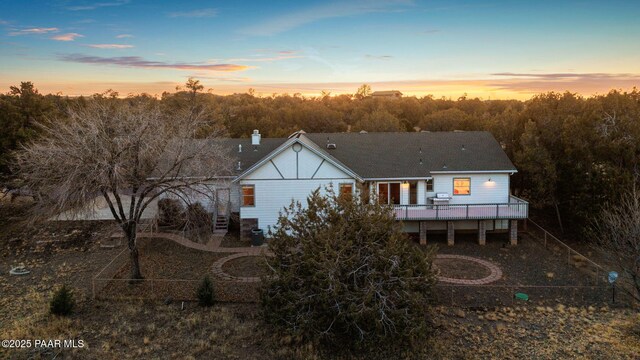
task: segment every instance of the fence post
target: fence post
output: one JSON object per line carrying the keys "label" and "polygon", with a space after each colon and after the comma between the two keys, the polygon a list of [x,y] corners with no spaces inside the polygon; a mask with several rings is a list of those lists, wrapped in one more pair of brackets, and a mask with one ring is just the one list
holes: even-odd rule
{"label": "fence post", "polygon": [[455,288],[451,287],[450,286],[451,302],[451,306],[454,306],[454,299],[453,301],[454,297],[453,290]]}

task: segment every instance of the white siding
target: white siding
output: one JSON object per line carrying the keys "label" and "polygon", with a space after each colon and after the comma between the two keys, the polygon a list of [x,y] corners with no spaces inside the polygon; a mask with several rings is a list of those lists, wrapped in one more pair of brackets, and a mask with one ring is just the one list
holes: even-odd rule
{"label": "white siding", "polygon": [[258,218],[258,227],[266,231],[277,223],[279,213],[293,201],[298,201],[306,206],[306,199],[313,190],[320,188],[323,193],[325,188],[332,184],[336,192],[340,183],[351,183],[355,187],[356,181],[348,175],[304,146],[296,153],[293,148],[294,144],[272,159],[273,164],[269,161],[240,181],[240,185],[253,185],[255,189],[255,206],[249,207],[240,207],[240,216],[244,219]]}
{"label": "white siding", "polygon": [[290,205],[292,200],[301,202],[303,206],[306,205],[306,199],[311,192],[320,187],[322,193],[325,187],[332,183],[337,192],[338,183],[351,183],[355,185],[355,180],[333,180],[315,179],[257,180],[241,180],[241,184],[255,185],[255,206],[251,207],[240,207],[240,214],[242,219],[253,218],[258,219],[258,227],[262,229],[266,232],[269,226],[274,226],[277,222],[279,213],[285,207]]}
{"label": "white siding", "polygon": [[239,212],[240,210],[240,193],[241,193],[239,184],[232,184],[230,187],[231,212]]}
{"label": "white siding", "polygon": [[423,180],[419,180],[417,184],[417,188],[418,204],[422,205],[426,204],[426,182]]}
{"label": "white siding", "polygon": [[[205,207],[209,211],[213,211],[216,199],[216,189],[222,189],[231,188],[231,192],[230,194],[232,207],[232,211],[238,211],[239,195],[236,190],[233,189],[233,185],[227,182],[220,181],[196,186],[197,191],[189,191],[184,194],[165,193],[160,196],[160,199],[167,198],[183,200],[186,194],[189,203],[199,203]],[[234,201],[236,210],[234,210]]]}
{"label": "white siding", "polygon": [[[449,174],[445,175],[439,174],[434,175],[434,193],[448,193],[451,197],[450,204],[472,204],[495,203],[507,203],[509,200],[509,175],[501,173],[486,173],[481,174]],[[453,178],[471,178],[471,195],[453,195]],[[491,178],[491,183],[487,180]]]}

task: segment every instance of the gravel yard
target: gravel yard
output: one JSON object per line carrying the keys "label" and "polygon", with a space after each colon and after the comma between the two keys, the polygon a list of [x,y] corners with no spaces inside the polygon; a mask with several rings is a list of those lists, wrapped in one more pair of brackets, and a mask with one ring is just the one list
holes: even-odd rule
{"label": "gravel yard", "polygon": [[[439,254],[449,254],[470,256],[489,261],[497,265],[502,271],[502,278],[488,285],[476,286],[455,286],[443,283],[438,284],[439,299],[443,304],[462,306],[492,306],[519,305],[514,299],[515,293],[522,292],[530,297],[529,305],[556,304],[560,303],[578,305],[604,304],[610,302],[610,290],[604,283],[602,278],[597,283],[593,273],[582,267],[568,264],[566,255],[547,249],[538,241],[533,239],[525,233],[520,233],[518,245],[509,246],[506,234],[488,234],[486,246],[477,245],[476,234],[456,234],[455,246],[447,246],[444,234],[429,234],[429,243],[437,245]],[[460,264],[451,264],[447,267],[443,266],[442,272],[456,272],[460,278],[473,278],[473,272],[478,271],[477,279],[481,277],[485,270],[479,269],[468,261]]]}

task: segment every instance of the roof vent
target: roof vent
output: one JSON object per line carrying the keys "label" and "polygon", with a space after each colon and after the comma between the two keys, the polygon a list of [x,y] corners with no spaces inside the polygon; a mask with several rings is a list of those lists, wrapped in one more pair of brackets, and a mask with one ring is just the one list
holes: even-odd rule
{"label": "roof vent", "polygon": [[442,168],[445,169],[447,169],[447,165],[445,164],[443,164]]}
{"label": "roof vent", "polygon": [[465,146],[463,143],[461,150],[464,150],[462,151],[466,150]]}
{"label": "roof vent", "polygon": [[327,143],[327,149],[336,149],[337,147],[338,146],[334,143]]}
{"label": "roof vent", "polygon": [[240,143],[238,146],[238,152],[241,153],[242,151],[242,146]]}
{"label": "roof vent", "polygon": [[261,135],[259,132],[259,130],[255,129],[257,130],[253,130],[252,137],[252,145],[256,146],[260,145]]}
{"label": "roof vent", "polygon": [[237,166],[237,170],[240,171],[241,169],[241,161],[238,161]]}
{"label": "roof vent", "polygon": [[362,134],[366,134],[369,133],[365,130],[362,130],[358,133]]}

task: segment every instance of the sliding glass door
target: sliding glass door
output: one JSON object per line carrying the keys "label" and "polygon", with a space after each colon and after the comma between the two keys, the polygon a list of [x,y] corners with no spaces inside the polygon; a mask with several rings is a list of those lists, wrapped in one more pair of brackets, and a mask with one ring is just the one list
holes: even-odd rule
{"label": "sliding glass door", "polygon": [[389,183],[378,183],[378,201],[383,204],[400,204],[400,182],[391,182]]}

